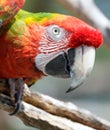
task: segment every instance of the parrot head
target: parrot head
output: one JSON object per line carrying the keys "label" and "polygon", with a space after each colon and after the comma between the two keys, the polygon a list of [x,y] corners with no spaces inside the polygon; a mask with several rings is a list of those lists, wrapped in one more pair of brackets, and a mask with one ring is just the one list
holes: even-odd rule
{"label": "parrot head", "polygon": [[101,33],[97,30],[93,28],[77,18],[71,16],[67,16],[59,14],[44,14],[43,16],[38,19],[40,23],[43,28],[43,30],[41,34],[41,39],[39,42],[39,48],[38,46],[39,53],[35,58],[35,66],[46,75],[50,75],[56,77],[67,78],[71,78],[72,81],[71,86],[67,91],[68,92],[72,90],[81,84],[88,76],[93,68],[94,64],[95,56],[95,49],[101,45],[102,41],[102,37]]}
{"label": "parrot head", "polygon": [[[1,42],[0,51],[0,59],[1,67],[0,72],[2,77],[9,78],[17,78],[21,77],[26,78],[35,78],[39,79],[41,77],[45,75],[50,75],[56,77],[67,78],[71,78],[71,87],[67,92],[71,91],[76,87],[80,85],[88,76],[93,68],[94,64],[95,56],[95,50],[101,45],[103,40],[100,32],[79,19],[74,17],[61,14],[47,13],[31,13],[21,10],[14,18],[9,25],[9,29],[6,33],[5,37],[1,37]],[[5,35],[1,33],[1,36]]]}

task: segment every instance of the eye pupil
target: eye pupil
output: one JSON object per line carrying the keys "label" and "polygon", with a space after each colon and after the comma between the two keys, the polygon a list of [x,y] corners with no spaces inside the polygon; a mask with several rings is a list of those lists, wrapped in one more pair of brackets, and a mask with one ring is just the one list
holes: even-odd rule
{"label": "eye pupil", "polygon": [[57,30],[57,29],[55,29],[54,31],[56,34]]}
{"label": "eye pupil", "polygon": [[56,27],[55,26],[52,30],[54,35],[59,35],[60,31],[60,29]]}

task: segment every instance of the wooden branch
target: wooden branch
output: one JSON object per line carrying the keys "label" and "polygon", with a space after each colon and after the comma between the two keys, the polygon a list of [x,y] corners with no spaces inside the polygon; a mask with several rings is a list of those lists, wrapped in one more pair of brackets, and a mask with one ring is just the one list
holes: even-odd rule
{"label": "wooden branch", "polygon": [[[24,96],[21,110],[16,116],[21,119],[24,123],[24,124],[35,127],[35,128],[39,128],[42,130],[53,130],[51,129],[58,130],[78,130],[82,129],[87,130],[92,130],[96,129],[103,130],[109,130],[110,128],[110,123],[94,115],[86,110],[81,109],[74,105],[75,104],[60,101],[56,99],[54,99],[48,96],[38,93],[35,94],[30,92],[27,86],[25,84]],[[8,92],[9,88],[7,89],[8,86],[5,84],[8,83],[3,80],[1,80],[0,83],[0,109],[10,112],[13,111],[13,106],[12,108],[9,96],[3,95],[10,93]]]}
{"label": "wooden branch", "polygon": [[104,42],[109,45],[110,45],[110,21],[101,11],[96,5],[94,2],[94,0],[87,0],[85,3],[85,0],[56,0],[58,1],[69,10],[76,16],[90,24],[99,29],[102,33],[104,37],[105,42],[104,40]]}
{"label": "wooden branch", "polygon": [[[78,123],[73,122],[65,118],[63,118],[58,116],[52,115],[46,112],[45,111],[35,107],[27,103],[23,102],[22,103],[22,109],[17,115],[17,117],[21,119],[26,125],[41,129],[42,130],[53,130],[51,129],[58,130],[80,130],[78,129],[83,128],[85,130],[95,130],[93,129],[88,127],[80,124]],[[2,94],[0,94],[0,108],[6,111],[11,112],[13,110],[11,106],[10,107],[10,102],[9,98]]]}

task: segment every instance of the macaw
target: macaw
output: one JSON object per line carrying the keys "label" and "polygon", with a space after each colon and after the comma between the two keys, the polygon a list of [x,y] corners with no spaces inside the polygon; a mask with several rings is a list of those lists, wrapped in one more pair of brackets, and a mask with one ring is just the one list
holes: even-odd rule
{"label": "macaw", "polygon": [[34,81],[38,80],[44,76],[50,75],[55,77],[62,78],[71,78],[71,83],[70,88],[66,91],[68,92],[74,89],[78,86],[83,83],[83,82],[90,73],[94,65],[95,55],[95,50],[101,45],[103,40],[102,35],[100,31],[92,27],[81,20],[75,17],[62,14],[52,13],[33,13],[25,11],[20,9],[24,3],[24,0],[11,0],[13,1],[5,0],[0,0],[0,19],[1,23],[0,32],[0,78],[4,78],[7,79],[10,86],[10,94],[12,101],[15,106],[15,110],[12,115],[18,112],[21,106],[21,102],[23,93],[24,83],[26,83],[30,86]]}

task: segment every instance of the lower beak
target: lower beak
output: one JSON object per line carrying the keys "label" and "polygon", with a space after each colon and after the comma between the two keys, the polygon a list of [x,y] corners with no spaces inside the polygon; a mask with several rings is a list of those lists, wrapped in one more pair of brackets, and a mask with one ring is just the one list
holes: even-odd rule
{"label": "lower beak", "polygon": [[94,47],[84,46],[80,46],[76,48],[75,51],[74,64],[70,66],[70,71],[71,83],[70,88],[65,92],[69,92],[73,90],[82,84],[83,82],[88,76],[92,70],[94,65],[95,57],[95,49]]}

